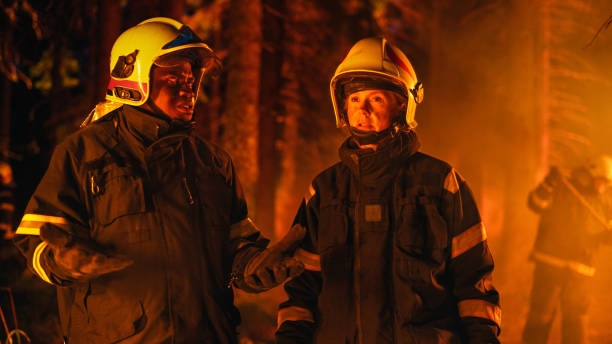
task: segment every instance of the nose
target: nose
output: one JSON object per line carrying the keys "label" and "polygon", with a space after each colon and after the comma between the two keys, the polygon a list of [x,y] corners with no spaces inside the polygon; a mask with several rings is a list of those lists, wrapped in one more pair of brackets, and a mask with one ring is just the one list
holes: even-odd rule
{"label": "nose", "polygon": [[194,82],[187,79],[183,79],[180,84],[180,94],[181,96],[190,97],[195,97]]}

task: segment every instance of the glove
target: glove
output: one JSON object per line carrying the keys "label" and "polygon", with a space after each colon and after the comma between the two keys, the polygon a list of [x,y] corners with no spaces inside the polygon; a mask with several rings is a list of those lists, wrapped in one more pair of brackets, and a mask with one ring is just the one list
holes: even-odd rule
{"label": "glove", "polygon": [[560,182],[562,178],[562,174],[557,166],[551,166],[548,173],[545,178],[544,181],[550,188],[555,187]]}
{"label": "glove", "polygon": [[304,266],[302,262],[292,257],[293,252],[306,234],[306,229],[302,226],[296,223],[289,231],[279,242],[260,252],[252,258],[247,264],[244,271],[244,281],[248,287],[257,292],[268,290],[283,283],[286,279],[295,277],[301,274],[304,270]]}
{"label": "glove", "polygon": [[102,275],[121,270],[132,264],[133,260],[121,255],[112,254],[96,242],[76,237],[69,233],[54,225],[47,223],[40,228],[40,238],[47,243],[51,250],[53,256],[53,260],[59,269],[58,277],[73,280],[86,280],[93,279]]}

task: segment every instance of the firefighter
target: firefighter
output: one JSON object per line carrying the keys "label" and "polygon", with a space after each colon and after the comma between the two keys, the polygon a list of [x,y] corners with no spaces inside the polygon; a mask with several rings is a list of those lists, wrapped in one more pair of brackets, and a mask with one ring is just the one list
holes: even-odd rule
{"label": "firefighter", "polygon": [[500,320],[499,294],[492,284],[493,260],[487,244],[486,232],[471,192],[463,178],[449,164],[420,152],[416,133],[415,108],[423,100],[423,89],[410,62],[400,50],[383,38],[366,38],[357,42],[337,68],[331,81],[330,88],[337,126],[346,128],[350,135],[339,149],[340,161],[314,178],[293,222],[307,228],[307,235],[295,253],[304,263],[306,272],[285,284],[288,300],[279,306],[277,340],[282,343],[498,343]]}
{"label": "firefighter", "polygon": [[534,275],[529,312],[523,334],[523,343],[546,343],[559,303],[562,320],[562,343],[586,343],[587,313],[589,302],[589,293],[588,286],[595,273],[594,262],[596,251],[600,244],[610,243],[611,238],[609,221],[612,216],[612,199],[608,193],[612,178],[612,158],[606,155],[601,155],[574,169],[567,178],[557,167],[551,167],[546,177],[528,196],[528,207],[541,216],[534,247],[529,259],[535,262]]}
{"label": "firefighter", "polygon": [[123,32],[114,43],[110,59],[110,78],[105,102],[98,105],[86,119],[83,127],[56,147],[48,169],[30,201],[17,231],[18,243],[28,261],[28,265],[42,280],[57,286],[60,316],[66,343],[237,343],[236,327],[240,321],[238,310],[234,307],[232,285],[250,292],[264,291],[301,272],[304,264],[290,257],[293,243],[299,241],[306,231],[296,226],[276,245],[266,248],[268,243],[247,215],[247,207],[239,181],[230,158],[225,152],[195,135],[192,119],[200,81],[218,69],[218,59],[210,48],[188,27],[173,19],[159,17],[147,20]]}

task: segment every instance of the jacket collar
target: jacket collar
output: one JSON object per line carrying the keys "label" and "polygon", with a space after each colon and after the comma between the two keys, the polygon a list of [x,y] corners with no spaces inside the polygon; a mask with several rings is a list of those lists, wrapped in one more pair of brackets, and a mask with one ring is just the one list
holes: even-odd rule
{"label": "jacket collar", "polygon": [[348,138],[341,146],[339,150],[341,160],[361,182],[366,184],[375,183],[385,176],[392,176],[402,162],[419,150],[420,143],[415,132],[411,130],[407,132],[401,132],[395,137],[379,146],[376,150],[359,148],[352,138]]}
{"label": "jacket collar", "polygon": [[175,133],[187,133],[192,130],[194,126],[194,122],[187,122],[179,120],[173,120],[152,114],[140,108],[127,105],[123,106],[123,115],[121,120],[130,134],[145,147],[147,147],[156,141],[168,135]]}

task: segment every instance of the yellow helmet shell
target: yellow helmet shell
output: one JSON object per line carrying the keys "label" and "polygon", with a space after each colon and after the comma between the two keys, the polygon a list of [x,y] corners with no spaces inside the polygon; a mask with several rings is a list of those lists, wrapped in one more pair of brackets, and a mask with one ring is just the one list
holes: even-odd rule
{"label": "yellow helmet shell", "polygon": [[107,90],[106,99],[110,101],[137,106],[143,105],[149,99],[150,87],[150,71],[156,59],[161,56],[178,51],[193,48],[201,49],[204,55],[217,60],[213,52],[190,28],[171,18],[157,17],[144,21],[122,33],[117,39],[112,47],[110,59],[110,78]]}
{"label": "yellow helmet shell", "polygon": [[409,60],[401,50],[390,43],[383,37],[372,37],[363,39],[354,44],[336,70],[330,82],[330,90],[337,128],[348,124],[342,113],[344,100],[343,85],[355,77],[362,77],[383,79],[399,86],[404,91],[408,101],[405,116],[406,124],[411,128],[416,127],[415,115],[416,105],[423,100],[423,89]]}

